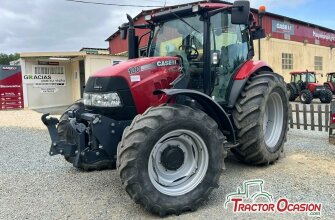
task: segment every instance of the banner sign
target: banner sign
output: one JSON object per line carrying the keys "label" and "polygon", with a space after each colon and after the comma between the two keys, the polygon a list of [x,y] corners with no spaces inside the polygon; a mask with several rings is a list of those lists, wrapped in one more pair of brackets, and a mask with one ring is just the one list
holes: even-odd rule
{"label": "banner sign", "polygon": [[22,83],[21,67],[19,66],[4,65],[0,65],[0,110],[13,109],[19,109],[24,108],[23,94]]}
{"label": "banner sign", "polygon": [[34,87],[51,87],[66,86],[66,81],[65,70],[64,66],[57,66],[41,65],[37,65],[32,67],[32,73],[28,73],[28,72],[23,75],[23,83],[28,84],[34,84]]}
{"label": "banner sign", "polygon": [[286,22],[276,21],[278,20],[272,20],[272,32],[288,34],[293,35],[295,34],[295,30],[294,25]]}

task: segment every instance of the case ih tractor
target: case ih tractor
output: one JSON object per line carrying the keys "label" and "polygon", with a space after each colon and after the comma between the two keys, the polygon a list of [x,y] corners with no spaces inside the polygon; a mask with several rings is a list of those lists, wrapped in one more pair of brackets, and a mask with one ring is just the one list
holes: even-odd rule
{"label": "case ih tractor", "polygon": [[287,84],[287,88],[289,99],[289,101],[295,101],[298,96],[300,97],[300,101],[305,104],[310,104],[314,98],[319,98],[322,103],[330,103],[332,100],[332,92],[327,87],[317,83],[316,79],[316,75],[315,72],[303,71],[299,72],[291,72],[291,82]]}
{"label": "case ih tractor", "polygon": [[[256,24],[254,17],[250,12],[249,1],[236,1],[232,6],[217,1],[190,5],[152,14],[146,17],[147,23],[142,25],[134,25],[132,18],[128,16],[129,23],[120,26],[121,35],[125,39],[128,34],[129,60],[99,71],[88,79],[82,102],[75,103],[61,116],[60,120],[42,115],[42,121],[47,125],[52,140],[50,155],[60,154],[76,167],[86,170],[97,170],[116,167],[126,191],[135,202],[141,204],[149,211],[161,216],[195,210],[209,195],[214,188],[218,187],[220,176],[229,149],[243,162],[258,165],[273,164],[279,157],[286,139],[288,118],[288,100],[285,84],[282,77],[273,72],[264,62],[251,60],[254,54],[253,40],[264,37],[264,30]],[[135,28],[149,29],[149,41],[146,57],[138,58],[138,38],[135,34]]]}
{"label": "case ih tractor", "polygon": [[324,83],[324,86],[325,88],[330,90],[330,92],[331,90],[334,95],[335,93],[335,72],[331,72],[333,73],[328,73],[327,76],[327,82]]}

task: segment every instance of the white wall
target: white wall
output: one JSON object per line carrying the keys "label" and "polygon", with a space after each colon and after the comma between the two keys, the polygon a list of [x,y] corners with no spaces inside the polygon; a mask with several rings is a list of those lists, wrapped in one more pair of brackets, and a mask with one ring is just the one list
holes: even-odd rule
{"label": "white wall", "polygon": [[[66,86],[62,87],[62,86],[57,87],[59,91],[55,93],[43,94],[40,92],[40,88],[33,87],[33,84],[26,84],[26,91],[24,91],[28,100],[28,107],[32,109],[41,108],[61,106],[68,105],[73,102],[72,87],[72,83],[71,62],[60,62],[59,66],[64,66],[65,70],[66,80]],[[38,64],[37,60],[33,59],[25,59],[25,69],[26,73],[32,73],[32,66]]]}
{"label": "white wall", "polygon": [[[65,66],[66,83],[66,87],[57,87],[59,91],[55,93],[43,94],[40,92],[40,88],[33,87],[33,84],[25,84],[23,85],[25,101],[25,106],[32,109],[52,107],[63,106],[72,104],[76,100],[80,99],[80,84],[79,61],[82,58],[78,57],[70,61],[58,61],[60,66]],[[99,70],[112,64],[114,60],[127,60],[127,57],[123,57],[106,55],[95,55],[87,54],[84,59],[85,59],[85,81],[94,73]],[[34,58],[21,58],[22,68],[22,73],[32,73],[33,69],[32,70],[33,65],[38,65],[38,59]]]}
{"label": "white wall", "polygon": [[89,77],[90,76],[97,71],[110,65],[112,65],[114,59],[115,60],[127,60],[127,57],[119,56],[101,55],[92,55],[88,54],[90,55],[86,55],[85,62],[85,80],[87,81]]}

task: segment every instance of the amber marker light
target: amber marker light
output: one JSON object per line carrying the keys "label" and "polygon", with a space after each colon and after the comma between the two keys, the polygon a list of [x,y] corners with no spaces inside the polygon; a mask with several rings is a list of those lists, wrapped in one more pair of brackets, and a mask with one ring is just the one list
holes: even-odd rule
{"label": "amber marker light", "polygon": [[259,9],[259,13],[265,13],[266,11],[266,7],[264,6],[260,6]]}

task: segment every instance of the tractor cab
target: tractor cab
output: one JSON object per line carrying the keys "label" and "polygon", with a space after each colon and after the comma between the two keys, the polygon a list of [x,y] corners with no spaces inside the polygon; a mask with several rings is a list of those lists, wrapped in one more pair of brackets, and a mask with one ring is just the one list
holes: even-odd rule
{"label": "tractor cab", "polygon": [[315,72],[311,72],[307,71],[305,72],[291,72],[291,83],[296,85],[297,89],[300,91],[305,89],[309,89],[313,90],[317,83],[316,76]]}
{"label": "tractor cab", "polygon": [[324,83],[324,86],[331,91],[332,91],[333,95],[335,92],[335,72],[330,72],[332,73],[328,73],[327,76],[327,82]]}
{"label": "tractor cab", "polygon": [[331,72],[333,73],[328,73],[327,76],[327,82],[330,82],[335,83],[335,72]]}
{"label": "tractor cab", "polygon": [[[230,11],[226,10],[218,13],[205,20],[201,15],[195,14],[182,18],[176,16],[169,19],[157,19],[158,24],[153,31],[152,38],[148,48],[148,57],[154,57],[177,56],[181,59],[185,76],[188,80],[187,89],[192,89],[202,92],[206,92],[218,102],[223,102],[227,101],[228,88],[233,79],[232,75],[240,65],[250,58],[249,53],[251,46],[249,42],[249,31],[246,24],[232,24],[232,15]],[[211,29],[207,32],[204,32],[205,29]]]}

